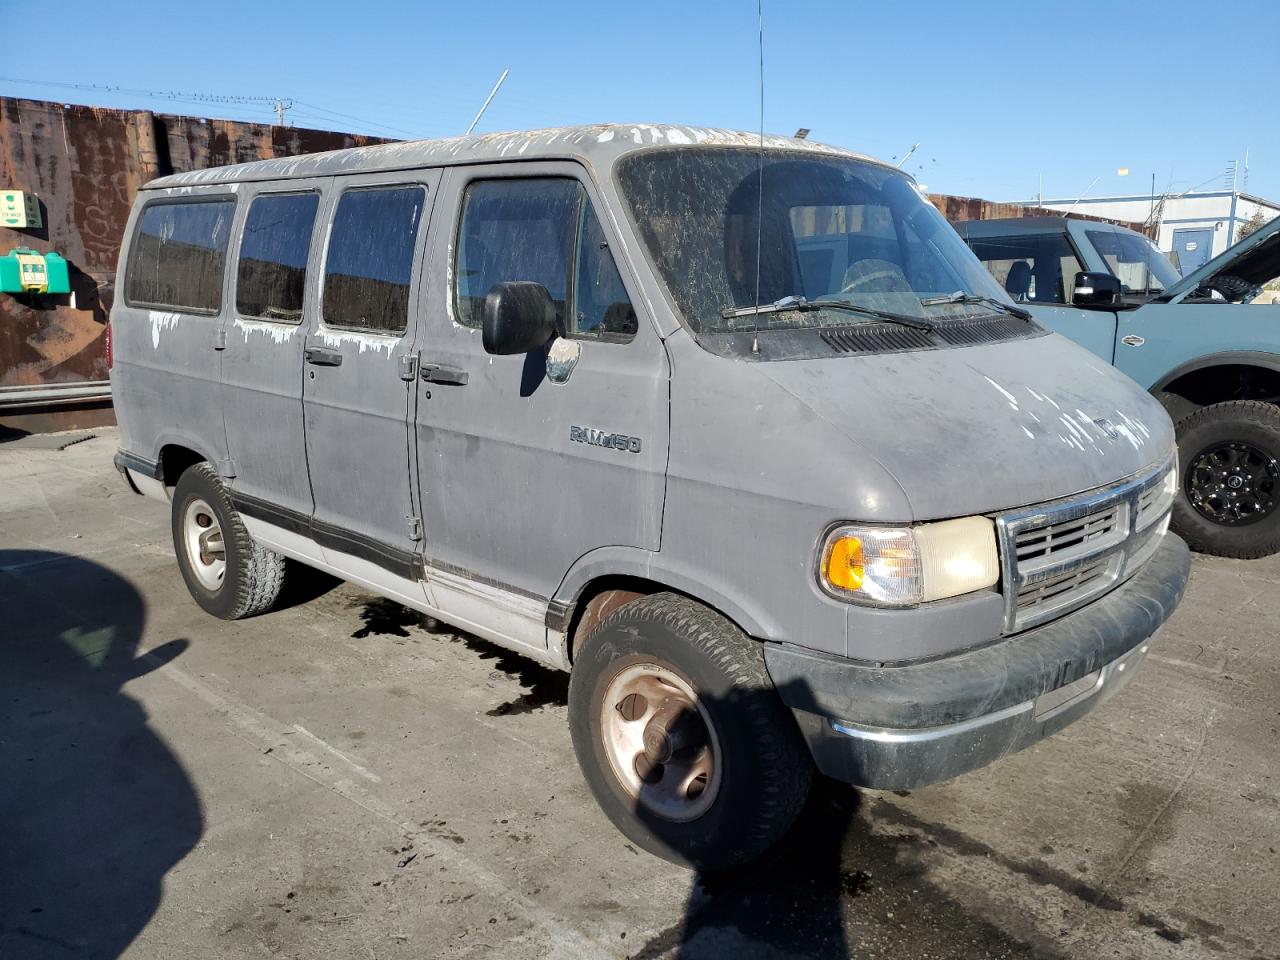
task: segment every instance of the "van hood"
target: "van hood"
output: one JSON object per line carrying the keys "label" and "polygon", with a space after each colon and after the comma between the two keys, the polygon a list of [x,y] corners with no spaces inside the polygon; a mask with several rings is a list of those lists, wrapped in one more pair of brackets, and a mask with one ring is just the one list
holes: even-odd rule
{"label": "van hood", "polygon": [[1280,216],[1276,218],[1183,278],[1157,298],[1157,302],[1169,302],[1193,292],[1202,285],[1220,276],[1238,277],[1251,285],[1258,286],[1280,276]]}
{"label": "van hood", "polygon": [[915,521],[988,513],[1057,499],[1119,480],[1167,459],[1174,449],[1173,427],[1162,406],[1136,383],[1065,338],[1052,334],[997,344],[942,350],[756,363],[751,366],[845,436],[855,448],[855,454],[878,462],[902,488]]}

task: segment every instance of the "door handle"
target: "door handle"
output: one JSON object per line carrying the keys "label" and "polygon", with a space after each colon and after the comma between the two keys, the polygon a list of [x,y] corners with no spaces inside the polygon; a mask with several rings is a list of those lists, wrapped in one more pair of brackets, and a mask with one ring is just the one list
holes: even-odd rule
{"label": "door handle", "polygon": [[459,368],[437,363],[423,363],[420,369],[420,376],[423,381],[440,384],[464,385],[468,383],[469,376],[468,372]]}
{"label": "door handle", "polygon": [[304,352],[305,361],[313,365],[326,366],[341,366],[344,356],[336,350],[317,347],[307,347]]}

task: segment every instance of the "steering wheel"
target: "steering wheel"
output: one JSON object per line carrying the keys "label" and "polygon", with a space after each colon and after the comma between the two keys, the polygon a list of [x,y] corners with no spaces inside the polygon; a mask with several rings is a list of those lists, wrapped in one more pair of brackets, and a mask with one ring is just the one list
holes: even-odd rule
{"label": "steering wheel", "polygon": [[844,275],[841,293],[911,293],[911,288],[901,268],[896,264],[880,259],[864,259],[851,264]]}

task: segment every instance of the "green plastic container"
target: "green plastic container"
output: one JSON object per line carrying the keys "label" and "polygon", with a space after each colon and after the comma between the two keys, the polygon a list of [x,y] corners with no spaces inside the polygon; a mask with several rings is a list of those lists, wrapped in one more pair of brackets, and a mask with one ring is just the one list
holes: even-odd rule
{"label": "green plastic container", "polygon": [[54,251],[43,255],[34,250],[25,248],[16,248],[0,258],[0,293],[54,294],[70,294],[69,271],[67,261]]}

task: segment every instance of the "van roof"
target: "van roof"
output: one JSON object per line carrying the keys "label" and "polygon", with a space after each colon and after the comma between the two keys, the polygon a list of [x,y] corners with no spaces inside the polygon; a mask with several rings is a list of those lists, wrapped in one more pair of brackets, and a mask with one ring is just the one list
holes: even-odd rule
{"label": "van roof", "polygon": [[[687,146],[698,145],[758,147],[762,141],[759,133],[684,126],[649,124],[598,124],[403,142],[279,158],[185,172],[159,178],[144,185],[143,190],[260,180],[332,176],[461,164],[522,160],[573,159],[590,166],[609,167],[623,155],[654,146]],[[766,149],[783,149],[847,157],[889,166],[868,156],[812,141],[765,134],[763,144]]]}

